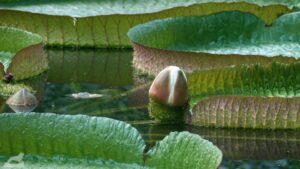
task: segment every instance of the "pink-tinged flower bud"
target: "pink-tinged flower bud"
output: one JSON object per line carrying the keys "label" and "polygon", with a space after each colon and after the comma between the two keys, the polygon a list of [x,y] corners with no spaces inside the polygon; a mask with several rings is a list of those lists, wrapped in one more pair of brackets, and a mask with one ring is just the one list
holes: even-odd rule
{"label": "pink-tinged flower bud", "polygon": [[6,104],[8,104],[10,108],[14,110],[16,112],[29,112],[33,110],[37,105],[38,101],[37,101],[36,97],[27,90],[24,88],[22,88],[22,89],[15,93],[14,95],[10,96],[6,102]]}
{"label": "pink-tinged flower bud", "polygon": [[150,98],[151,98],[159,103],[173,107],[176,107],[186,105],[188,101],[188,94],[187,79],[185,74],[181,69],[176,66],[168,66],[159,73],[154,80],[150,88],[149,93]]}

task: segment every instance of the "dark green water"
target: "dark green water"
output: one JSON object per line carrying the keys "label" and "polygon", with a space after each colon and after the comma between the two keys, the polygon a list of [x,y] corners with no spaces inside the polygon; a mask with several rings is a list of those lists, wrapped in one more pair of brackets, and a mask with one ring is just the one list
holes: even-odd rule
{"label": "dark green water", "polygon": [[[165,136],[172,131],[182,131],[186,130],[199,135],[211,141],[221,149],[223,153],[223,161],[220,167],[222,169],[236,168],[243,169],[292,169],[300,168],[300,131],[294,130],[253,130],[204,128],[185,125],[162,125],[156,124],[148,117],[147,110],[147,82],[134,76],[133,69],[131,66],[132,55],[132,51],[128,50],[119,51],[97,50],[73,50],[47,49],[50,62],[50,69],[45,76],[45,80],[41,80],[36,86],[39,105],[35,110],[37,112],[51,112],[61,114],[81,114],[110,117],[116,119],[129,122],[139,130],[146,141],[149,147],[153,145]],[[102,94],[103,97],[91,99],[75,99],[69,96],[71,93],[85,92]],[[0,105],[0,112],[11,112],[11,110],[5,105]]]}

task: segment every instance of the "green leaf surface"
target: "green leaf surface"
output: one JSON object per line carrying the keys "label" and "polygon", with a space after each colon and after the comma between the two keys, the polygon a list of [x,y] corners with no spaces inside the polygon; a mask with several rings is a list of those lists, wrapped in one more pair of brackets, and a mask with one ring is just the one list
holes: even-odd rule
{"label": "green leaf surface", "polygon": [[248,13],[234,12],[225,12],[209,16],[181,17],[152,21],[135,27],[130,30],[128,34],[130,38],[134,43],[134,67],[150,74],[156,74],[165,67],[169,65],[177,65],[187,72],[233,66],[244,64],[279,62],[289,63],[293,62],[297,62],[300,55],[299,37],[300,33],[297,28],[300,24],[300,12],[293,13],[284,15],[280,17],[270,26],[265,26],[264,22],[253,15]]}
{"label": "green leaf surface", "polygon": [[279,15],[291,12],[299,6],[299,0],[290,1],[288,0],[273,0],[269,1],[259,0],[191,0],[184,1],[178,0],[153,0],[149,1],[139,0],[91,0],[85,1],[71,0],[60,1],[56,0],[40,1],[42,0],[16,1],[11,0],[0,4],[0,25],[7,25],[16,27],[40,34],[48,45],[78,46],[99,47],[129,47],[131,43],[126,35],[127,31],[134,26],[151,20],[177,16],[190,16],[207,15],[224,11],[230,11],[235,10],[253,13],[270,25]]}
{"label": "green leaf surface", "polygon": [[47,69],[48,65],[47,58],[43,52],[42,37],[38,35],[18,29],[14,28],[0,26],[0,63],[2,70],[0,70],[2,72],[0,78],[3,78],[4,72],[13,74],[15,80],[25,79],[29,77],[37,75]]}
{"label": "green leaf surface", "polygon": [[67,115],[57,115],[49,113],[38,114],[40,113],[12,114],[0,114],[0,154],[7,156],[17,155],[21,152],[28,154],[50,157],[57,155],[76,158],[89,159],[98,159],[109,160],[111,159],[118,162],[136,163],[142,164],[142,157],[145,144],[137,130],[129,125],[123,122],[106,118],[89,117],[82,115],[77,115],[73,116]]}
{"label": "green leaf surface", "polygon": [[59,156],[51,158],[46,158],[38,156],[26,155],[22,157],[23,156],[17,155],[19,156],[14,156],[9,158],[5,157],[0,157],[0,166],[3,166],[4,169],[20,168],[33,169],[68,169],[72,168],[73,169],[149,169],[151,168],[141,166],[136,164],[132,164],[118,163],[110,160],[106,161],[98,160],[89,160],[83,159],[69,158],[59,157]]}
{"label": "green leaf surface", "polygon": [[0,51],[0,61],[4,67],[4,72],[7,71],[8,68],[10,63],[11,63],[11,61],[14,55],[13,53]]}
{"label": "green leaf surface", "polygon": [[30,87],[30,86],[23,83],[7,83],[0,81],[0,97],[7,97],[12,95],[23,88],[25,88],[29,91],[33,91],[32,87]]}
{"label": "green leaf surface", "polygon": [[65,168],[82,167],[86,166],[92,168],[98,167],[107,168],[144,168],[153,167],[157,169],[169,169],[178,167],[198,169],[204,168],[209,169],[216,169],[220,163],[222,158],[222,154],[220,150],[208,141],[203,139],[199,136],[186,132],[177,133],[177,132],[172,133],[159,143],[146,154],[144,154],[145,144],[137,130],[124,122],[102,117],[92,117],[81,115],[58,115],[50,113],[5,113],[0,115],[0,164],[8,158],[22,153],[26,154],[22,161],[27,165],[33,168]]}
{"label": "green leaf surface", "polygon": [[39,35],[35,34],[18,29],[6,27],[0,27],[0,51],[5,52],[17,53],[20,50],[26,47],[33,45],[38,44],[42,42],[42,38]]}
{"label": "green leaf surface", "polygon": [[300,32],[296,28],[300,23],[300,12],[285,15],[276,20],[271,27],[266,27],[263,21],[262,21],[252,14],[237,12],[226,12],[218,14],[204,17],[199,16],[191,17],[180,17],[154,21],[134,27],[130,30],[128,34],[132,41],[148,47],[174,51],[180,51],[202,53],[230,55],[228,54],[245,55],[257,55],[271,57],[278,56],[282,56],[300,58],[300,53],[299,36]]}
{"label": "green leaf surface", "polygon": [[188,75],[189,90],[191,95],[196,96],[204,97],[224,95],[238,95],[247,96],[286,97],[291,97],[300,96],[300,76],[298,72],[300,71],[300,63],[294,63],[286,64],[274,62],[270,64],[263,64],[243,65],[231,67],[216,69],[206,70],[192,73]]}
{"label": "green leaf surface", "polygon": [[221,162],[222,158],[222,152],[210,142],[206,140],[201,138],[199,135],[191,134],[187,132],[172,132],[161,141],[157,143],[155,147],[150,150],[147,154],[146,165],[149,166],[154,167],[158,169],[183,169],[181,168],[190,169],[216,169]]}

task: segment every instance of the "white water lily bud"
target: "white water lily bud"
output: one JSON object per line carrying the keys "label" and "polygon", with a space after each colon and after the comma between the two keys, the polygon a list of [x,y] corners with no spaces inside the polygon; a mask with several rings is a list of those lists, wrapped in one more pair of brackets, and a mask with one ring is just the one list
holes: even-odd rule
{"label": "white water lily bud", "polygon": [[37,105],[38,101],[37,101],[36,97],[27,90],[24,88],[22,88],[22,89],[15,93],[14,95],[10,96],[6,102],[6,104],[8,104],[10,108],[14,110],[16,112],[29,112],[33,110]]}
{"label": "white water lily bud", "polygon": [[185,74],[181,69],[176,66],[168,66],[159,73],[154,80],[150,88],[149,92],[149,96],[156,101],[162,104],[164,104],[170,106],[181,106],[186,105],[188,100],[188,96],[187,79]]}

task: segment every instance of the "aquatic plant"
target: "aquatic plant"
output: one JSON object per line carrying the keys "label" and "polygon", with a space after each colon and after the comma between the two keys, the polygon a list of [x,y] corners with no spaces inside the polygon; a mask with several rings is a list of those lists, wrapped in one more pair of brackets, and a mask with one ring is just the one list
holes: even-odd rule
{"label": "aquatic plant", "polygon": [[[16,155],[22,152],[34,156],[42,156],[50,161],[43,160],[41,165],[52,165],[56,163],[60,164],[59,159],[70,159],[74,158],[81,162],[79,159],[86,160],[98,160],[103,161],[114,166],[114,161],[118,163],[127,163],[128,165],[139,166],[151,167],[159,169],[195,168],[204,169],[215,169],[220,163],[222,158],[222,154],[220,150],[208,141],[203,139],[199,136],[185,132],[174,132],[167,136],[147,153],[144,155],[145,144],[141,136],[136,129],[123,122],[103,117],[92,117],[81,115],[57,115],[49,113],[5,113],[0,115],[0,154],[7,157]],[[29,157],[29,165],[33,165],[32,164]],[[37,160],[33,157],[33,163]]]}
{"label": "aquatic plant", "polygon": [[130,42],[126,35],[127,31],[132,27],[139,24],[156,19],[179,16],[192,16],[207,15],[224,11],[231,11],[235,10],[252,13],[261,18],[269,25],[280,15],[291,12],[299,8],[299,0],[288,1],[276,0],[271,0],[267,1],[263,0],[188,0],[184,1],[178,0],[154,0],[150,1],[110,0],[93,0],[85,1],[71,0],[63,1],[51,0],[45,1],[33,0],[29,1],[7,0],[2,0],[0,6],[0,25],[5,25],[12,26],[40,34],[48,45],[103,47],[130,47]]}

